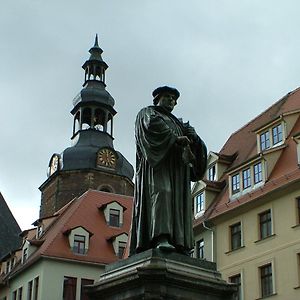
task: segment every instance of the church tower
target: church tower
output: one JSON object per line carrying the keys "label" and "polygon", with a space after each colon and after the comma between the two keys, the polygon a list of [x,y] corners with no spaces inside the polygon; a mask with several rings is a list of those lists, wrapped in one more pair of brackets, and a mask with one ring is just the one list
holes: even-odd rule
{"label": "church tower", "polygon": [[113,144],[113,120],[116,113],[114,106],[115,102],[113,98],[106,89],[105,78],[105,73],[108,67],[102,58],[102,50],[98,44],[98,38],[96,34],[94,46],[89,50],[90,56],[88,60],[82,66],[85,72],[83,88],[73,100],[73,108],[70,113],[74,116],[73,123],[72,146],[66,149],[60,154],[57,153],[53,154],[50,160],[48,170],[48,178],[39,188],[42,194],[41,198],[40,217],[45,217],[51,215],[58,210],[75,197],[79,196],[89,189],[94,189],[129,196],[133,196],[133,184],[132,180],[134,171],[132,166],[121,153],[115,150]]}

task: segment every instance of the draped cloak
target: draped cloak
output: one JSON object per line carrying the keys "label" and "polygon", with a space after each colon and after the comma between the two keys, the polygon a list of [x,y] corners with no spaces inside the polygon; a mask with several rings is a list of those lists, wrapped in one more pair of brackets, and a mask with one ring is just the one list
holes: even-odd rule
{"label": "draped cloak", "polygon": [[183,136],[188,124],[184,124],[173,115],[158,106],[150,106],[141,110],[137,116],[135,126],[136,148],[136,171],[133,216],[131,232],[130,255],[155,247],[155,243],[158,236],[163,235],[167,235],[170,243],[178,249],[189,250],[193,248],[192,211],[192,203],[190,187],[190,181],[196,181],[201,179],[206,169],[207,157],[206,147],[198,135],[190,146],[191,150],[196,158],[192,165],[183,162],[183,147],[176,143],[177,136]]}

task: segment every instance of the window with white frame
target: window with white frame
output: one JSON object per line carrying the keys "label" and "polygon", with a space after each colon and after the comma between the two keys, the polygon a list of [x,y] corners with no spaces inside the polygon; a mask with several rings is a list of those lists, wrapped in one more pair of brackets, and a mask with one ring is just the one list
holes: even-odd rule
{"label": "window with white frame", "polygon": [[243,184],[243,188],[245,189],[251,187],[251,173],[250,168],[248,168],[242,171]]}
{"label": "window with white frame", "polygon": [[261,184],[264,181],[263,164],[261,161],[259,162],[249,166],[230,176],[231,188],[231,195],[235,198],[241,194],[245,190],[249,191],[254,188],[255,188]]}
{"label": "window with white frame", "polygon": [[200,240],[196,242],[196,257],[202,259],[204,259],[204,239],[200,239]]}
{"label": "window with white frame", "polygon": [[262,163],[260,162],[254,165],[254,183],[256,184],[262,181],[263,180],[262,167]]}
{"label": "window with white frame", "polygon": [[203,212],[204,210],[204,193],[202,192],[197,195],[196,196],[196,214],[200,212]]}
{"label": "window with white frame", "polygon": [[260,134],[260,147],[261,151],[265,150],[270,148],[270,135],[269,131],[266,131]]}
{"label": "window with white frame", "polygon": [[259,267],[260,277],[261,297],[263,298],[272,295],[274,290],[273,283],[272,264],[270,263],[263,266]]}
{"label": "window with white frame", "polygon": [[282,124],[280,124],[272,128],[272,135],[273,145],[275,145],[283,141],[283,137]]}
{"label": "window with white frame", "polygon": [[260,144],[259,147],[260,151],[263,151],[271,148],[272,147],[279,145],[283,142],[284,138],[283,123],[282,123],[277,124],[267,129],[261,133],[259,135],[259,140]]}
{"label": "window with white frame", "polygon": [[22,261],[23,263],[27,260],[28,256],[28,248],[24,248],[23,251]]}
{"label": "window with white frame", "polygon": [[83,235],[81,235],[75,234],[74,237],[73,252],[77,254],[85,254],[86,250],[86,237]]}
{"label": "window with white frame", "polygon": [[209,167],[208,172],[208,180],[213,181],[217,180],[216,179],[216,165],[212,165],[214,166]]}
{"label": "window with white frame", "polygon": [[121,259],[123,258],[126,247],[126,245],[127,243],[123,241],[119,241],[118,246],[118,258]]}
{"label": "window with white frame", "polygon": [[238,172],[236,175],[235,173],[232,177],[232,194],[235,194],[239,192],[240,190],[240,175]]}

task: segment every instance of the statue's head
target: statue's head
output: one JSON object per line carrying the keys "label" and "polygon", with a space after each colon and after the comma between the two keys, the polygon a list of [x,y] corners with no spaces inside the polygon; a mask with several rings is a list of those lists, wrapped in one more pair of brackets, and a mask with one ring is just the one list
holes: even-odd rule
{"label": "statue's head", "polygon": [[156,106],[161,106],[165,108],[167,110],[171,112],[176,104],[177,104],[177,99],[179,98],[180,94],[178,90],[167,86],[163,86],[158,88],[154,90],[152,94],[154,98],[153,99],[153,104]]}

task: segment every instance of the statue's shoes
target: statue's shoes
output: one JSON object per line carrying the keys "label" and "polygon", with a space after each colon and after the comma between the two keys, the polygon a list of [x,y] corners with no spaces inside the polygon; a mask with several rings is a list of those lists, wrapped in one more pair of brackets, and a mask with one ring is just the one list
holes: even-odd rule
{"label": "statue's shoes", "polygon": [[157,248],[164,251],[174,251],[175,249],[176,248],[172,245],[168,243],[170,242],[166,241],[161,241],[163,242],[159,242],[156,247]]}

